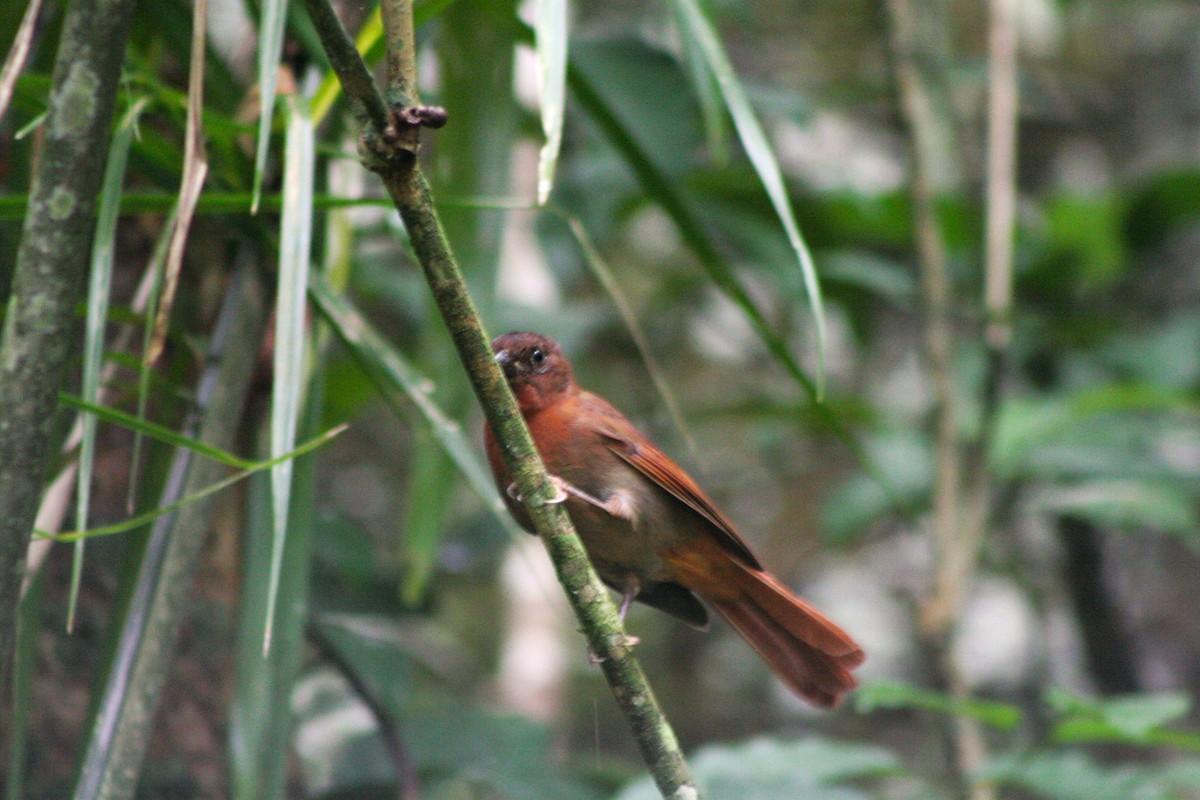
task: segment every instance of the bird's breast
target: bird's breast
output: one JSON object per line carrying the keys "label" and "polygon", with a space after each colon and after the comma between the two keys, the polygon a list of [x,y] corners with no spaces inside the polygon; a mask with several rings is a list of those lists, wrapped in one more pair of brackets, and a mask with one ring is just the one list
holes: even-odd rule
{"label": "bird's breast", "polygon": [[604,509],[577,497],[569,497],[567,510],[592,560],[601,576],[615,584],[621,584],[626,576],[633,575],[646,584],[668,579],[661,553],[687,537],[688,513],[677,501],[613,452],[606,438],[590,420],[594,412],[587,408],[586,396],[544,410],[528,420],[533,438],[549,471],[604,504]]}

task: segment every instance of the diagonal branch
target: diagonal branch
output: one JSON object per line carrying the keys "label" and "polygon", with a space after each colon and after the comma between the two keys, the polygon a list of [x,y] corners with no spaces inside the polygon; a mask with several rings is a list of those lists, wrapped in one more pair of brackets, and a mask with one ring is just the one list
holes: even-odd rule
{"label": "diagonal branch", "polygon": [[[367,166],[380,175],[403,220],[435,300],[521,494],[528,502],[530,516],[554,563],[559,578],[635,738],[642,755],[664,797],[682,799],[700,797],[675,736],[631,650],[608,591],[597,576],[563,506],[550,503],[556,494],[507,384],[494,358],[488,339],[434,209],[430,188],[416,163],[417,135],[421,126],[435,127],[444,120],[444,111],[420,107],[415,93],[415,42],[412,34],[411,3],[406,0],[383,0],[382,9],[388,45],[388,99],[393,102],[387,126],[364,130],[361,141]],[[346,49],[347,39],[313,16],[333,64],[352,56]],[[356,100],[366,106],[375,90],[342,83],[347,94],[364,93]],[[310,9],[324,0],[307,0]]]}

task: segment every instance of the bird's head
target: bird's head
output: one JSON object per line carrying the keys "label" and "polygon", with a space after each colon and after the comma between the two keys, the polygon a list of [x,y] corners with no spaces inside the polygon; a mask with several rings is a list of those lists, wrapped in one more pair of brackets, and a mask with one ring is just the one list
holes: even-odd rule
{"label": "bird's head", "polygon": [[496,361],[501,367],[523,413],[527,416],[552,404],[564,395],[577,391],[570,363],[555,340],[532,332],[510,332],[497,337],[492,343]]}

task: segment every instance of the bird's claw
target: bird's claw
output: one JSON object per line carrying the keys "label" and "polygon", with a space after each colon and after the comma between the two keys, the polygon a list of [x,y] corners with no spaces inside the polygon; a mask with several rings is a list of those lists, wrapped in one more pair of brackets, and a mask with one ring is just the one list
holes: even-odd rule
{"label": "bird's claw", "polygon": [[[632,648],[640,643],[640,637],[635,636],[625,633],[614,636],[612,645],[614,648],[619,647]],[[591,666],[596,666],[607,660],[607,658],[598,654],[589,647],[588,650],[588,661]]]}
{"label": "bird's claw", "polygon": [[[568,498],[568,493],[570,486],[566,481],[555,475],[550,475],[550,480],[555,489],[555,495],[543,501],[538,505],[554,505],[564,503]],[[525,503],[524,499],[517,487],[516,482],[511,482],[506,489],[506,494],[514,501],[520,503]]]}

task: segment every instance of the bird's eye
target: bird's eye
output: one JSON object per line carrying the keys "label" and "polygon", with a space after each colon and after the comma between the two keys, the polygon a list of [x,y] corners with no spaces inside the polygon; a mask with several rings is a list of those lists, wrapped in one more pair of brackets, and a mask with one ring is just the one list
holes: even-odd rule
{"label": "bird's eye", "polygon": [[542,364],[545,360],[545,353],[539,348],[535,348],[531,354],[531,361],[533,365],[538,366]]}

